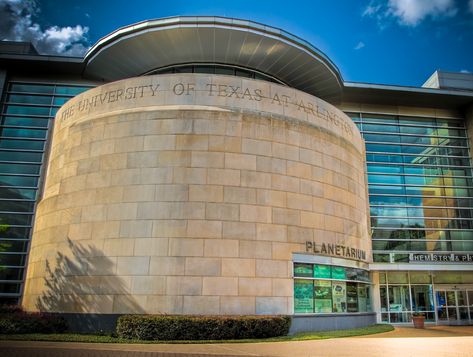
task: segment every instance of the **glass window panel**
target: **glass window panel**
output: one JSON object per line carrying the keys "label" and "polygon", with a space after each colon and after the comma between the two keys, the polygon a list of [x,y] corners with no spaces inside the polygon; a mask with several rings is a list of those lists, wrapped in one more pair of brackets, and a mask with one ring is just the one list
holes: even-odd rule
{"label": "glass window panel", "polygon": [[405,187],[403,186],[391,186],[371,185],[370,183],[369,188],[369,193],[372,194],[387,194],[400,195],[405,194]]}
{"label": "glass window panel", "polygon": [[397,205],[401,206],[406,204],[406,197],[400,196],[384,196],[370,195],[369,200],[371,205]]}
{"label": "glass window panel", "polygon": [[387,229],[375,229],[378,227],[373,227],[372,234],[372,238],[375,239],[389,239],[391,238],[393,234],[393,230]]}
{"label": "glass window panel", "polygon": [[[253,78],[253,74],[252,72],[240,69],[235,69],[235,75],[239,77],[252,78]],[[218,73],[217,71],[216,73]]]}
{"label": "glass window panel", "polygon": [[462,251],[466,252],[469,251],[473,251],[473,241],[452,241],[451,244],[451,250],[454,251]]}
{"label": "glass window panel", "polygon": [[[215,66],[197,65],[195,65],[194,68],[194,73],[201,73],[214,74],[215,72]],[[230,68],[231,72],[232,75],[233,73],[233,69]]]}
{"label": "glass window panel", "polygon": [[346,286],[347,302],[347,312],[358,312],[358,284],[356,283],[347,282]]}
{"label": "glass window panel", "polygon": [[425,155],[437,155],[438,153],[438,147],[431,147],[412,145],[408,146],[404,145],[400,148],[403,154],[404,153],[412,154]]}
{"label": "glass window panel", "polygon": [[470,291],[467,291],[468,300],[469,304],[469,306],[473,307],[473,290],[468,290]]}
{"label": "glass window panel", "polygon": [[83,92],[91,88],[92,87],[88,87],[68,86],[57,86],[55,92],[55,94],[69,95],[74,96]]}
{"label": "glass window panel", "polygon": [[362,121],[365,123],[369,123],[367,122],[374,123],[384,123],[395,124],[399,123],[397,118],[393,116],[389,116],[372,114],[367,114],[363,113],[362,116]]}
{"label": "glass window panel", "polygon": [[471,196],[471,192],[469,189],[463,188],[445,188],[445,195],[448,196],[466,197],[470,197]]}
{"label": "glass window panel", "polygon": [[464,124],[463,121],[456,120],[452,119],[441,119],[437,118],[436,120],[436,124],[437,126],[446,127],[455,127],[464,128]]}
{"label": "glass window panel", "polygon": [[53,101],[53,105],[56,105],[61,106],[66,103],[69,99],[72,99],[69,97],[54,97]]}
{"label": "glass window panel", "polygon": [[373,254],[373,261],[376,262],[389,262],[390,260],[389,254],[382,254],[376,253],[378,254]]}
{"label": "glass window panel", "polygon": [[314,313],[314,295],[313,280],[297,280],[297,278],[294,282],[294,309],[295,313]]}
{"label": "glass window panel", "polygon": [[345,114],[351,118],[351,119],[355,121],[359,121],[361,120],[360,117],[360,113],[345,112]]}
{"label": "glass window panel", "polygon": [[363,129],[364,131],[383,132],[399,132],[399,130],[398,126],[391,125],[373,124],[364,123],[363,125]]}
{"label": "glass window panel", "polygon": [[418,175],[440,175],[441,173],[441,169],[439,168],[426,167],[416,166],[404,166],[404,170],[405,174]]}
{"label": "glass window panel", "polygon": [[[409,289],[408,285],[404,285],[398,286],[389,285],[389,310],[392,312],[411,311],[410,301],[409,294]],[[390,271],[388,274],[388,280],[389,276]]]}
{"label": "glass window panel", "polygon": [[312,277],[313,275],[313,271],[312,264],[295,263],[294,266],[294,276],[303,277]]}
{"label": "glass window panel", "polygon": [[439,128],[437,129],[439,137],[440,136],[454,136],[465,137],[465,130],[463,129],[442,128]]}
{"label": "glass window panel", "polygon": [[47,93],[52,94],[54,91],[54,86],[52,85],[43,85],[37,84],[39,85],[29,84],[15,83],[10,85],[10,91],[15,92],[37,93]]}
{"label": "glass window panel", "polygon": [[326,278],[330,279],[331,277],[331,266],[325,265],[316,265],[318,264],[314,265],[314,274],[313,276],[317,278]]}
{"label": "glass window panel", "polygon": [[381,206],[377,206],[373,207],[373,205],[370,210],[372,216],[382,216],[407,217],[407,212],[408,212],[406,208],[394,207]]}
{"label": "glass window panel", "polygon": [[381,287],[380,285],[380,295],[381,311],[384,312],[388,311],[388,306],[387,291],[387,287],[382,285]]}
{"label": "glass window panel", "polygon": [[16,126],[37,127],[47,128],[48,127],[49,119],[40,118],[18,117],[10,116],[7,116],[3,117],[3,124],[5,125]]}
{"label": "glass window panel", "polygon": [[369,288],[370,287],[365,284],[358,284],[358,311],[361,312],[367,312],[371,311],[371,306],[370,299]]}
{"label": "glass window panel", "polygon": [[453,284],[458,283],[456,284],[462,283],[462,278],[461,274],[458,274],[458,272],[451,271],[439,271],[434,273],[433,276],[434,284]]}
{"label": "glass window panel", "polygon": [[413,306],[412,305],[413,311],[434,311],[433,294],[432,285],[415,285],[411,287],[412,300]]}
{"label": "glass window panel", "polygon": [[22,189],[10,187],[0,187],[0,198],[17,199],[35,199],[36,195],[36,189]]}
{"label": "glass window panel", "polygon": [[179,66],[181,67],[177,67],[174,69],[175,73],[193,73],[194,69],[194,66]]}
{"label": "glass window panel", "polygon": [[17,241],[11,240],[0,240],[0,246],[3,247],[4,251],[9,252],[13,252],[26,253],[28,248],[28,241],[26,240],[21,240]]}
{"label": "glass window panel", "polygon": [[364,139],[368,142],[374,141],[375,142],[388,142],[399,143],[400,141],[400,137],[395,135],[372,134],[368,134],[364,133],[363,135]]}
{"label": "glass window panel", "polygon": [[473,231],[450,231],[449,234],[451,239],[454,240],[473,240]]}
{"label": "glass window panel", "polygon": [[[223,67],[216,66],[213,71],[217,74],[230,75],[235,75],[235,68]],[[244,74],[244,77],[248,77],[248,74],[250,74],[250,79],[252,76],[253,75],[248,72],[242,74]],[[202,72],[205,73],[210,73],[208,72]],[[246,71],[242,71],[240,72],[244,72]],[[209,72],[212,73],[214,73],[213,72]],[[197,72],[197,67],[196,70]]]}
{"label": "glass window panel", "polygon": [[55,107],[51,108],[51,116],[55,116],[60,108],[58,107]]}
{"label": "glass window panel", "polygon": [[467,305],[467,300],[466,291],[464,290],[460,290],[458,291],[457,292],[457,300],[458,306],[463,306]]}
{"label": "glass window panel", "polygon": [[390,323],[404,323],[411,322],[411,314],[406,312],[402,312],[400,313],[389,313]]}
{"label": "glass window panel", "polygon": [[2,224],[13,225],[31,225],[32,219],[32,215],[26,214],[4,213],[0,213],[0,222],[2,222]]}
{"label": "glass window panel", "polygon": [[345,280],[347,279],[346,274],[346,268],[342,267],[334,266],[332,266],[332,278],[335,279]]}
{"label": "glass window panel", "polygon": [[29,240],[30,228],[28,227],[17,227],[9,225],[8,227],[1,232],[0,233],[0,238],[19,239]]}
{"label": "glass window panel", "polygon": [[7,137],[19,137],[40,138],[46,138],[47,132],[47,130],[35,129],[25,129],[7,128],[3,128],[2,132],[2,136]]}
{"label": "glass window panel", "polygon": [[16,140],[0,139],[0,148],[9,149],[13,149],[34,150],[43,150],[44,148],[44,141],[29,140]]}
{"label": "glass window panel", "polygon": [[373,249],[376,250],[383,250],[396,251],[394,250],[402,251],[409,250],[410,246],[410,242],[409,241],[405,241],[387,240],[386,241],[380,240],[373,240]]}
{"label": "glass window panel", "polygon": [[314,312],[319,313],[332,313],[332,285],[331,281],[321,280],[314,280],[314,297],[315,299],[314,304],[315,308]]}
{"label": "glass window panel", "polygon": [[23,274],[23,268],[7,268],[5,267],[0,270],[0,280],[22,280]]}
{"label": "glass window panel", "polygon": [[3,266],[23,266],[25,263],[26,259],[26,255],[24,254],[6,254],[0,253],[0,262],[1,260]]}
{"label": "glass window panel", "polygon": [[19,212],[33,212],[34,206],[34,202],[22,201],[15,201],[11,200],[5,201],[0,200],[0,211]]}
{"label": "glass window panel", "polygon": [[0,163],[0,173],[5,173],[26,174],[39,174],[41,165],[27,164],[4,164]]}
{"label": "glass window panel", "polygon": [[49,116],[50,108],[51,107],[41,107],[27,106],[23,106],[7,105],[6,107],[6,111],[4,111],[8,114],[21,114],[34,115]]}
{"label": "glass window panel", "polygon": [[401,133],[413,134],[418,135],[436,135],[436,129],[431,127],[418,127],[404,126],[400,126],[399,129]]}
{"label": "glass window panel", "polygon": [[399,153],[402,151],[401,150],[400,146],[395,145],[377,144],[366,144],[366,151],[369,152],[376,152],[395,153]]}
{"label": "glass window panel", "polygon": [[416,118],[406,117],[401,117],[399,118],[399,122],[400,124],[417,125],[421,125],[434,126],[435,124],[435,119],[433,118],[422,118],[414,117]]}
{"label": "glass window panel", "polygon": [[10,94],[7,98],[8,103],[9,102],[16,103],[37,104],[41,104],[50,105],[51,103],[51,96],[27,95]]}
{"label": "glass window panel", "polygon": [[18,152],[8,151],[1,151],[0,149],[0,161],[13,161],[34,162],[41,162],[43,153]]}
{"label": "glass window panel", "polygon": [[375,162],[394,163],[401,163],[402,161],[402,156],[394,155],[373,154],[369,154],[366,155],[368,163],[369,162]]}
{"label": "glass window panel", "polygon": [[369,174],[368,177],[368,182],[371,183],[394,184],[403,184],[404,180],[403,176],[389,175]]}
{"label": "glass window panel", "polygon": [[434,145],[436,144],[435,139],[431,137],[411,136],[401,136],[400,139],[401,143],[417,144],[422,145]]}
{"label": "glass window panel", "polygon": [[9,283],[1,282],[0,285],[0,292],[4,294],[17,294],[20,292],[20,288],[21,284],[17,283]]}
{"label": "glass window panel", "polygon": [[408,282],[407,272],[395,272],[389,271],[388,273],[387,271],[388,283],[391,284],[403,284]]}
{"label": "glass window panel", "polygon": [[380,165],[368,164],[367,167],[368,172],[373,173],[383,173],[402,174],[403,172],[403,168],[402,166],[390,165]]}
{"label": "glass window panel", "polygon": [[22,186],[37,187],[38,177],[20,176],[12,176],[0,175],[0,186]]}
{"label": "glass window panel", "polygon": [[472,186],[471,181],[471,179],[463,178],[452,178],[450,179],[445,179],[445,181],[447,185],[456,186]]}

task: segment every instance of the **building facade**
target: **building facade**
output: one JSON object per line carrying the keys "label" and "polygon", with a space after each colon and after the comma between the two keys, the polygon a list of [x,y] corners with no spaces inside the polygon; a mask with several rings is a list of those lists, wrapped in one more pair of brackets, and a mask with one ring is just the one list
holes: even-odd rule
{"label": "building facade", "polygon": [[428,322],[462,324],[473,322],[473,198],[471,145],[473,110],[473,75],[437,72],[420,88],[390,86],[345,82],[331,60],[309,43],[282,30],[247,21],[214,17],[178,17],[149,21],[122,28],[99,40],[83,58],[40,56],[28,44],[2,43],[0,58],[0,84],[3,89],[0,145],[1,209],[0,295],[3,302],[20,303],[26,310],[58,312],[77,318],[94,315],[98,320],[129,313],[238,315],[245,314],[293,314],[293,331],[355,327],[377,322],[406,323],[415,311],[425,312]]}

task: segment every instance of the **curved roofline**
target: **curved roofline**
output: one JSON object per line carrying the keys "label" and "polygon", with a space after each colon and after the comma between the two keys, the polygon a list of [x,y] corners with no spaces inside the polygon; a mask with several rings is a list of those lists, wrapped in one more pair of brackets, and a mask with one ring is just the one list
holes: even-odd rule
{"label": "curved roofline", "polygon": [[85,54],[84,59],[87,62],[93,56],[95,52],[114,41],[120,37],[151,28],[162,27],[167,27],[171,25],[200,24],[207,24],[224,25],[232,27],[239,27],[269,34],[274,36],[283,38],[290,42],[303,47],[324,59],[329,64],[341,83],[343,83],[343,79],[338,68],[332,60],[323,52],[309,42],[296,35],[277,27],[273,27],[259,22],[234,18],[218,16],[172,16],[157,19],[145,20],[129,25],[121,27],[98,40]]}
{"label": "curved roofline", "polygon": [[[320,66],[325,68],[326,77],[321,83],[331,77],[330,82],[332,90],[341,93],[344,81],[338,68],[330,59],[327,55],[307,41],[282,29],[247,20],[215,16],[175,16],[165,18],[143,21],[130,25],[122,27],[103,37],[96,42],[88,51],[84,57],[85,65],[93,67],[104,58],[106,52],[112,49],[113,45],[118,45],[123,41],[130,41],[155,31],[160,31],[191,28],[211,28],[227,30],[245,31],[269,39],[280,42],[300,53],[305,53],[306,58],[313,58],[315,67],[315,61]],[[99,71],[96,69],[90,71],[91,76],[97,76]],[[288,82],[283,78],[281,78],[274,74],[268,72],[268,74],[285,82]],[[142,73],[149,71],[152,68],[147,68]],[[86,75],[88,71],[86,67],[85,71]],[[314,83],[309,84],[313,87]]]}

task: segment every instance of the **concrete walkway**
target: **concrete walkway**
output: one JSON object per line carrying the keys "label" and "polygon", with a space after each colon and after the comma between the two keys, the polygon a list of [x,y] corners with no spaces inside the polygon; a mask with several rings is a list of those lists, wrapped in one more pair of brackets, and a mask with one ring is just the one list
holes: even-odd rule
{"label": "concrete walkway", "polygon": [[435,357],[441,356],[473,357],[473,326],[460,327],[432,326],[422,330],[406,327],[397,327],[394,331],[381,334],[357,337],[322,340],[291,342],[261,343],[209,344],[184,345],[174,344],[102,344],[80,343],[0,341],[0,356],[5,357],[15,356],[54,357],[64,356],[71,357],[84,357],[88,356],[105,357],[111,356],[116,357],[128,356],[135,357],[149,357],[153,356],[166,357],[234,356],[274,356],[287,357],[344,356],[383,357],[400,356],[404,357],[417,356]]}

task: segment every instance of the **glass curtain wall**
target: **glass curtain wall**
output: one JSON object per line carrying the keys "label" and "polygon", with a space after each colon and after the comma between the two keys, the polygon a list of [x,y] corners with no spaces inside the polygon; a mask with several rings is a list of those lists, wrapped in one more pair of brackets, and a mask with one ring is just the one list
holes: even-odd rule
{"label": "glass curtain wall", "polygon": [[356,113],[348,113],[360,130],[366,142],[366,152],[372,234],[373,258],[375,262],[408,262],[410,252],[473,252],[473,209],[472,170],[466,130],[462,120],[417,117],[393,116]]}
{"label": "glass curtain wall", "polygon": [[3,102],[0,123],[0,303],[16,304],[21,296],[24,274],[29,242],[45,151],[48,134],[53,119],[60,106],[76,95],[90,88],[90,86],[81,86],[57,84],[10,82]]}

